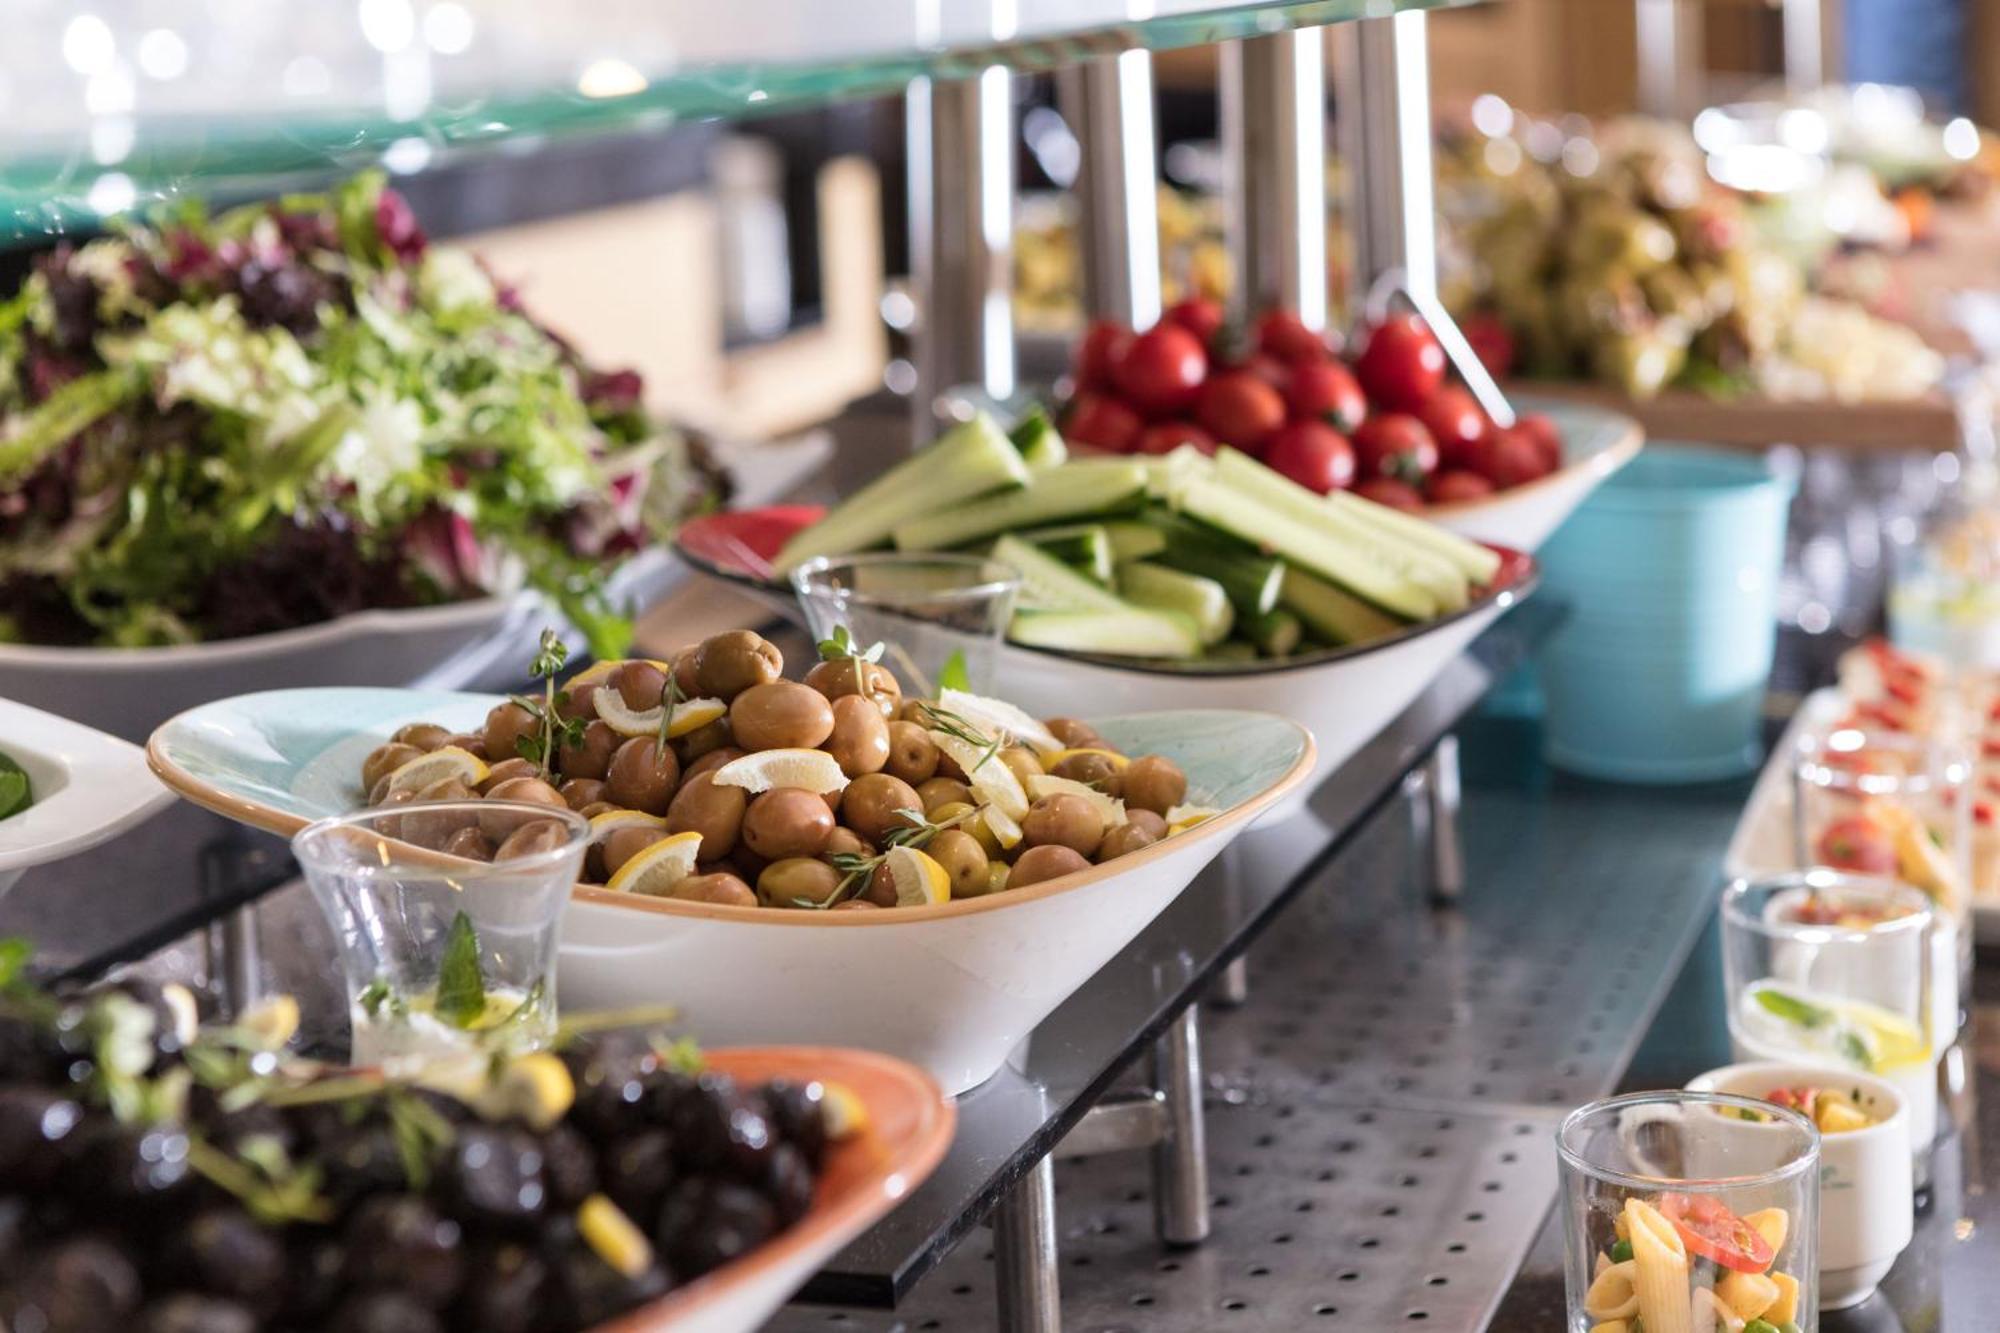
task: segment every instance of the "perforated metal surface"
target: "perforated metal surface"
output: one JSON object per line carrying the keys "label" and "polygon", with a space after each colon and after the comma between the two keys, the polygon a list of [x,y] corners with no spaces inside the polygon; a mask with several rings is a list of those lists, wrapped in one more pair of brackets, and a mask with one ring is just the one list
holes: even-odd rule
{"label": "perforated metal surface", "polygon": [[[1423,1113],[1354,1106],[1309,1092],[1247,1104],[1214,1103],[1209,1116],[1215,1234],[1199,1249],[1167,1252],[1154,1238],[1143,1153],[1057,1164],[1065,1329],[1086,1333],[1338,1330],[1476,1330],[1482,1328],[1542,1221],[1554,1188],[1553,1117],[1472,1112]],[[990,1329],[996,1326],[990,1238],[983,1233],[959,1248],[895,1314],[793,1307],[770,1326],[782,1333]]]}

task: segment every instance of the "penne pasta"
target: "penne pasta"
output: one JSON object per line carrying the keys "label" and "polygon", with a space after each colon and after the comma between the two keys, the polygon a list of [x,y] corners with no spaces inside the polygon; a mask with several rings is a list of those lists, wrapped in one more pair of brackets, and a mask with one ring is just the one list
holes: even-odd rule
{"label": "penne pasta", "polygon": [[1744,1320],[1760,1318],[1780,1300],[1779,1286],[1772,1278],[1763,1274],[1743,1272],[1729,1272],[1716,1284],[1716,1296]]}
{"label": "penne pasta", "polygon": [[1623,1216],[1627,1221],[1634,1253],[1635,1285],[1640,1320],[1648,1333],[1693,1333],[1693,1320],[1689,1256],[1676,1228],[1656,1209],[1638,1198],[1627,1199]]}
{"label": "penne pasta", "polygon": [[1746,1322],[1718,1298],[1712,1288],[1698,1287],[1693,1290],[1692,1310],[1695,1333],[1743,1333]]}
{"label": "penne pasta", "polygon": [[1596,1321],[1628,1320],[1641,1311],[1635,1284],[1634,1261],[1627,1262],[1607,1265],[1592,1283],[1584,1299],[1585,1315]]}
{"label": "penne pasta", "polygon": [[1612,1266],[1612,1261],[1607,1253],[1600,1250],[1596,1255],[1592,1273],[1593,1282]]}
{"label": "penne pasta", "polygon": [[1589,1333],[1631,1333],[1631,1326],[1627,1320],[1621,1319],[1598,1321],[1591,1326]]}
{"label": "penne pasta", "polygon": [[1768,1276],[1778,1289],[1778,1299],[1759,1316],[1772,1324],[1782,1324],[1797,1321],[1800,1287],[1797,1277],[1773,1270]]}
{"label": "penne pasta", "polygon": [[1784,1208],[1772,1207],[1759,1210],[1746,1216],[1742,1219],[1766,1241],[1774,1255],[1782,1250],[1789,1233],[1789,1214]]}

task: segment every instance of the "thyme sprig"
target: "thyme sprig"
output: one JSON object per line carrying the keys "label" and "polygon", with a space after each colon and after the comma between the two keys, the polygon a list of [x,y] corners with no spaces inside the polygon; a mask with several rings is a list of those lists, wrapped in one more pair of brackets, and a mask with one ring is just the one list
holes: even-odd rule
{"label": "thyme sprig", "polygon": [[662,718],[658,732],[657,745],[660,750],[665,750],[669,742],[678,706],[686,700],[675,671],[666,672],[665,681],[660,692],[660,706],[662,710]]}
{"label": "thyme sprig", "polygon": [[540,636],[538,650],[530,665],[530,676],[543,680],[543,695],[541,699],[520,695],[511,696],[512,701],[536,718],[540,734],[523,738],[516,743],[517,754],[551,774],[556,756],[562,748],[580,745],[587,723],[581,718],[564,719],[559,708],[569,702],[568,692],[556,689],[556,678],[567,662],[568,648],[554,629],[544,628]]}
{"label": "thyme sprig", "polygon": [[794,906],[815,910],[827,910],[855,894],[887,859],[890,852],[899,847],[922,850],[940,833],[963,823],[977,813],[976,809],[969,809],[942,821],[932,821],[920,810],[904,807],[894,811],[907,822],[883,836],[884,850],[874,855],[844,852],[831,854],[826,860],[843,875],[832,894],[823,902],[795,898]]}
{"label": "thyme sprig", "polygon": [[969,744],[980,747],[982,752],[974,763],[966,768],[968,776],[998,754],[1007,739],[1002,735],[990,735],[957,713],[931,702],[920,702],[916,707],[931,728]]}

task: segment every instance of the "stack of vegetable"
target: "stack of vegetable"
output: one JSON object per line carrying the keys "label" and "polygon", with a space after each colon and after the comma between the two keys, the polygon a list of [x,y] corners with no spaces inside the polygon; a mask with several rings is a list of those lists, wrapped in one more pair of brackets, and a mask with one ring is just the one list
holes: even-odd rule
{"label": "stack of vegetable", "polygon": [[1007,435],[988,417],[978,416],[890,471],[793,538],[778,556],[780,573],[814,558],[889,545],[908,552],[976,548],[1017,569],[1024,580],[1010,635],[1015,642],[1054,649],[1144,657],[1239,662],[1367,641],[1464,608],[1501,568],[1497,553],[1409,515],[1343,491],[1319,495],[1237,449],[1181,447],[1161,456],[1071,459],[1056,429],[1038,413]]}

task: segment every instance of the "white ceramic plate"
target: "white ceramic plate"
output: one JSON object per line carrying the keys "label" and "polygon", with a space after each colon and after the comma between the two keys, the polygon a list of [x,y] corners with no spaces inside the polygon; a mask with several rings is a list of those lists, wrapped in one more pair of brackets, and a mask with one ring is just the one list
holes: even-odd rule
{"label": "white ceramic plate", "polygon": [[91,848],[140,823],[172,802],[173,794],[149,772],[144,753],[135,745],[12,700],[0,698],[0,747],[28,772],[34,799],[28,809],[0,821],[0,893],[4,893],[28,868],[65,859]]}
{"label": "white ceramic plate", "polygon": [[[579,1010],[671,1002],[703,1040],[726,1044],[804,1042],[879,1050],[919,1064],[954,1094],[986,1079],[1039,1021],[1137,935],[1231,839],[1312,771],[1313,741],[1299,725],[1265,712],[1193,710],[1104,718],[1095,725],[1130,753],[1162,753],[1178,761],[1189,777],[1189,800],[1218,807],[1219,816],[1114,862],[1013,892],[927,907],[828,913],[730,907],[577,889],[564,920],[560,1001]],[[286,835],[310,820],[360,805],[358,770],[365,755],[405,723],[427,719],[458,730],[477,727],[499,696],[377,689],[273,691],[216,702],[178,717],[157,730],[147,750],[155,772],[190,801]]]}

